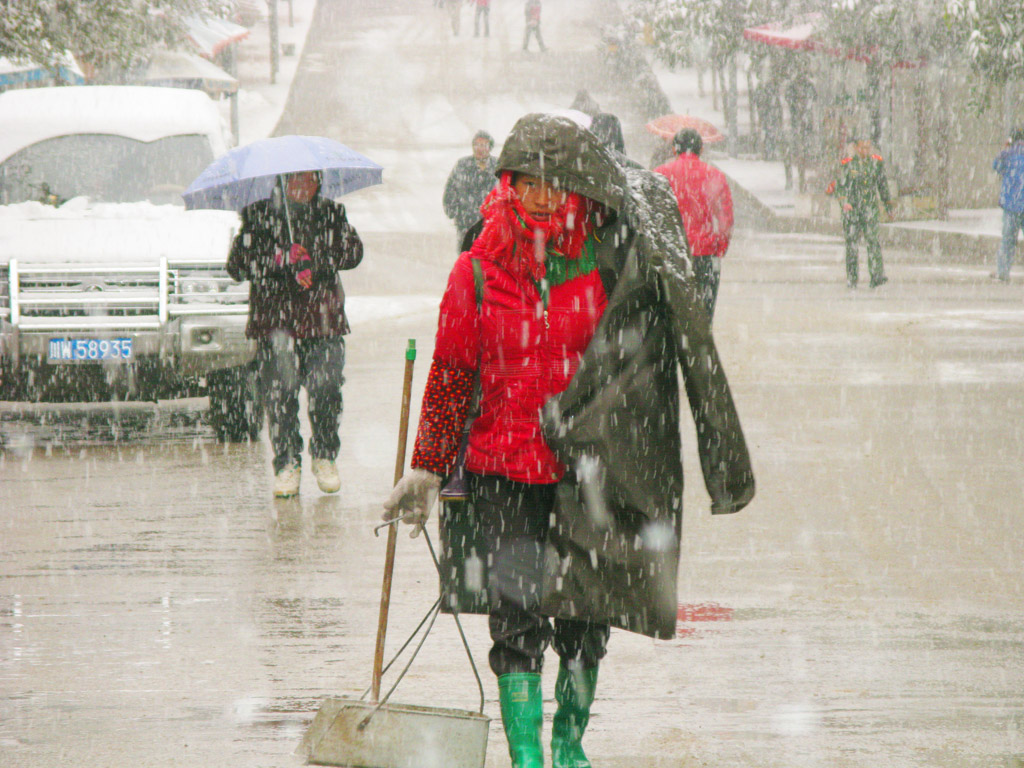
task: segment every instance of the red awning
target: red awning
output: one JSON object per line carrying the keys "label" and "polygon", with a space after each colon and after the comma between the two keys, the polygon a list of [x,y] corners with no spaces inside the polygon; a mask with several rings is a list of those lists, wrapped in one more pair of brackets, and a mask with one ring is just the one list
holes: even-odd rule
{"label": "red awning", "polygon": [[772,22],[743,30],[743,37],[751,41],[796,50],[817,51],[839,57],[865,62],[870,61],[870,56],[854,51],[845,51],[825,45],[814,38],[823,17],[822,13],[814,12],[795,18],[792,23]]}
{"label": "red awning", "polygon": [[822,47],[812,37],[822,16],[822,13],[811,13],[798,19],[792,24],[787,25],[781,22],[772,22],[743,30],[743,37],[748,40],[795,50],[817,50]]}
{"label": "red awning", "polygon": [[230,21],[208,17],[193,16],[185,20],[188,36],[198,53],[210,60],[228,46],[241,40],[249,35],[249,30]]}
{"label": "red awning", "polygon": [[[871,51],[844,50],[826,45],[815,37],[824,15],[816,12],[796,17],[791,23],[771,22],[743,30],[743,37],[747,40],[794,50],[815,51],[868,64],[872,60]],[[915,68],[923,65],[924,61],[901,61],[892,64],[892,68]]]}

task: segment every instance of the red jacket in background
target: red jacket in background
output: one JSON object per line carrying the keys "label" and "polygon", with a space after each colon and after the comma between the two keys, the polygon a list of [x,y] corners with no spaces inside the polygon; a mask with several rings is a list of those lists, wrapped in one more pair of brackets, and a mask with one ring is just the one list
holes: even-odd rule
{"label": "red jacket in background", "polygon": [[704,162],[696,154],[684,153],[674,160],[656,168],[655,172],[666,176],[675,195],[693,256],[724,256],[728,248],[734,223],[732,199],[725,175],[719,170]]}

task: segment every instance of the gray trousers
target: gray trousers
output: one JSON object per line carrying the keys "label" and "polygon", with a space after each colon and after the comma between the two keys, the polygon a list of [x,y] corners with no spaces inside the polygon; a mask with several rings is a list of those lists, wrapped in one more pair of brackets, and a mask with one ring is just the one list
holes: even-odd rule
{"label": "gray trousers", "polygon": [[258,340],[257,353],[258,373],[266,412],[268,417],[270,438],[274,452],[273,464],[275,473],[292,463],[300,466],[303,443],[299,427],[299,389],[303,386],[307,389],[309,418],[311,429],[310,452],[313,458],[336,459],[340,447],[339,422],[343,407],[342,392],[345,345],[343,336],[295,340],[283,332]]}

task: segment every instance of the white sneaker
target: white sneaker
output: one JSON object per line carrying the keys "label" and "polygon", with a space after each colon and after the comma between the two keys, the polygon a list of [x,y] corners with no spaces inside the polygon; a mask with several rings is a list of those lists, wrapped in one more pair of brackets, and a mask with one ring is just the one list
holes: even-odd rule
{"label": "white sneaker", "polygon": [[335,462],[329,459],[314,459],[312,461],[312,470],[317,480],[318,485],[321,491],[325,493],[335,493],[340,490],[341,482],[340,477]]}
{"label": "white sneaker", "polygon": [[294,496],[299,493],[301,474],[301,467],[291,463],[276,473],[274,485],[274,497],[283,498]]}

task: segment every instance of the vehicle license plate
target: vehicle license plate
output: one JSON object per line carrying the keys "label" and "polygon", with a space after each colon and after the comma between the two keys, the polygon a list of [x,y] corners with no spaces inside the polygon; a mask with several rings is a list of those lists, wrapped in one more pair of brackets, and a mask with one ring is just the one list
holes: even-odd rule
{"label": "vehicle license plate", "polygon": [[87,361],[124,361],[132,358],[132,338],[101,339],[89,338],[77,338],[73,339],[59,338],[51,338],[49,342],[48,355],[48,362]]}

